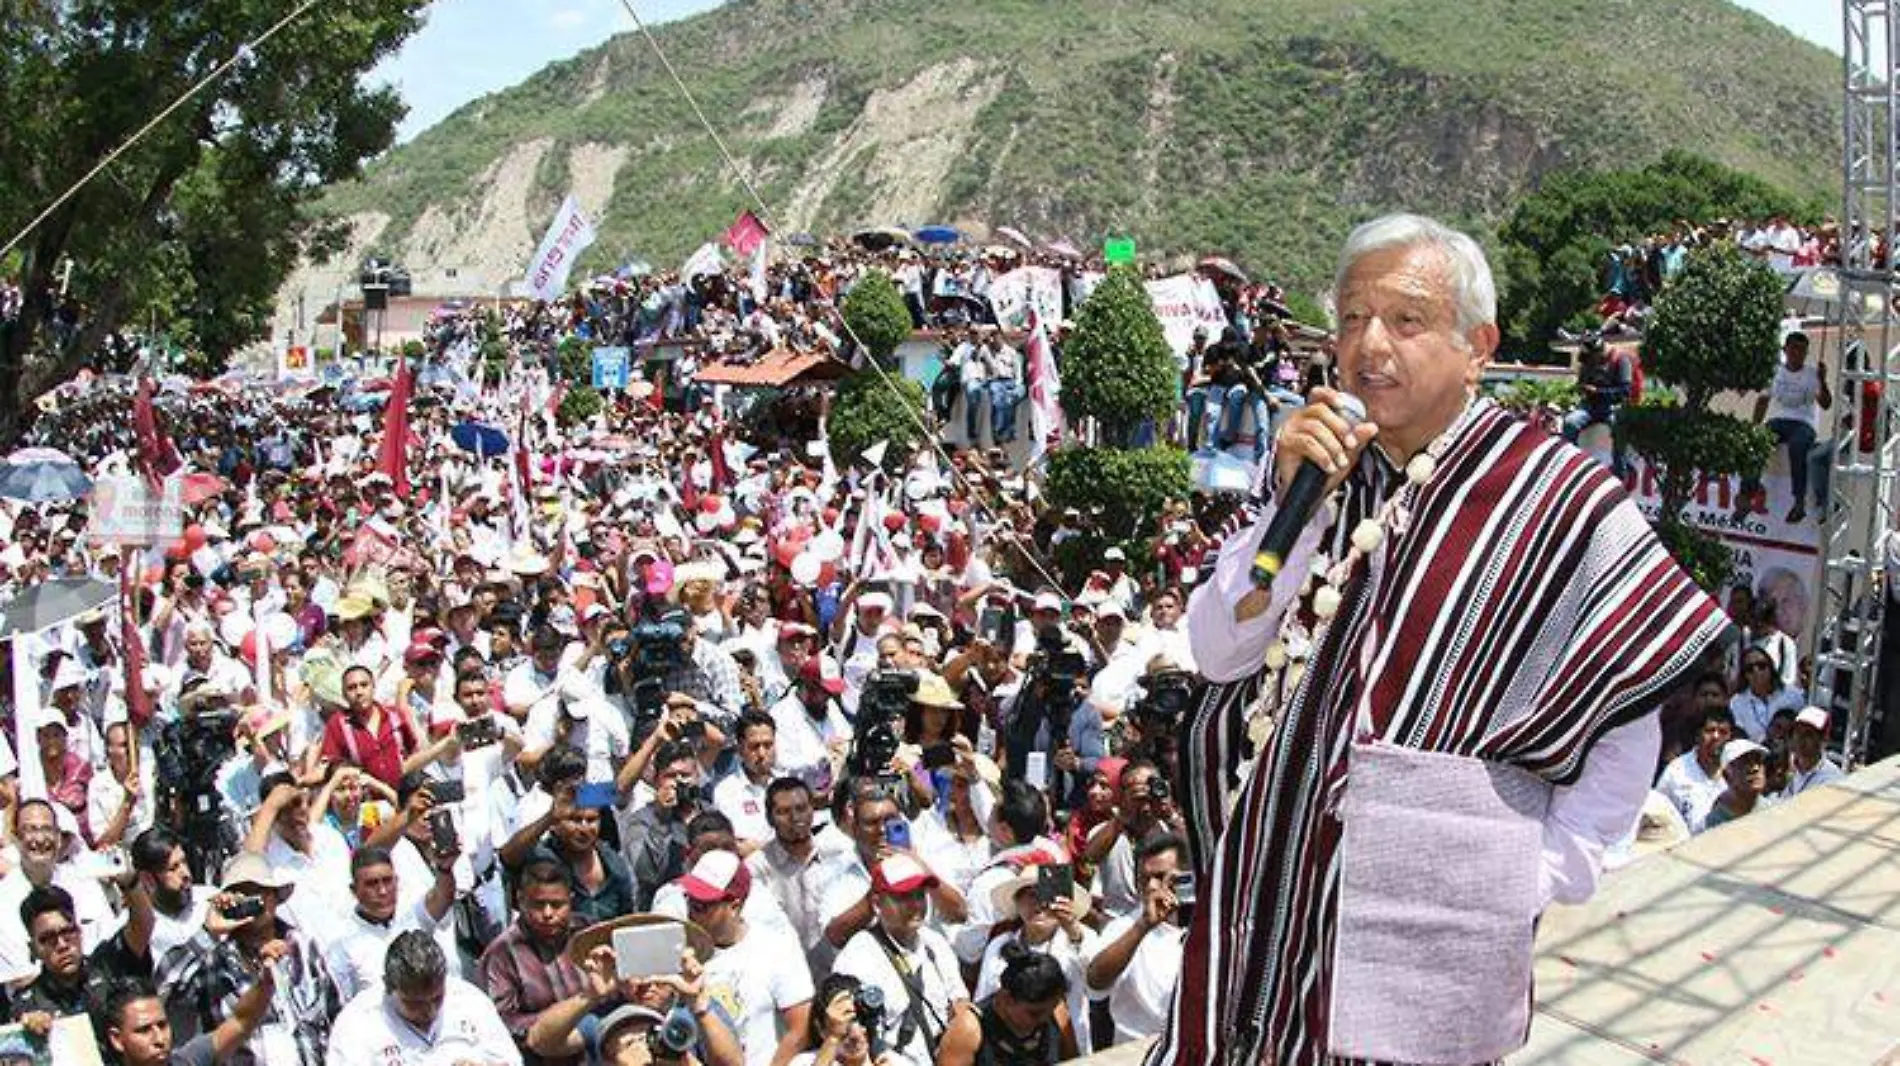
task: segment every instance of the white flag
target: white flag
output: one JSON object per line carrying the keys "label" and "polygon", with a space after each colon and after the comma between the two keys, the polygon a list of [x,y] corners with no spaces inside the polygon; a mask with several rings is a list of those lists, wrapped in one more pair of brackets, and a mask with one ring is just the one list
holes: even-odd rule
{"label": "white flag", "polygon": [[582,212],[576,198],[570,194],[562,204],[531,262],[527,276],[530,292],[538,300],[552,300],[564,293],[569,274],[580,253],[594,242],[596,235],[594,227]]}
{"label": "white flag", "polygon": [[689,281],[703,275],[722,273],[724,265],[717,243],[708,242],[695,251],[682,267],[681,275]]}
{"label": "white flag", "polygon": [[1059,403],[1061,383],[1054,354],[1042,318],[1032,310],[1029,315],[1030,333],[1027,343],[1027,373],[1032,441],[1027,465],[1033,466],[1047,451],[1060,444],[1063,431],[1063,418]]}

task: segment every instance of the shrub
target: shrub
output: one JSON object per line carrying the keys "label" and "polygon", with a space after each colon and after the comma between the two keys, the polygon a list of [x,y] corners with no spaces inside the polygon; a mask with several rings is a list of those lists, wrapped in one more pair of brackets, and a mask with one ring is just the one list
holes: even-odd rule
{"label": "shrub", "polygon": [[828,433],[834,461],[841,468],[855,463],[864,451],[880,441],[889,441],[882,466],[886,471],[899,471],[915,452],[922,439],[920,425],[924,409],[924,392],[917,382],[867,368],[842,381],[828,417]]}
{"label": "shrub", "polygon": [[1052,453],[1045,492],[1055,508],[1075,508],[1086,513],[1100,507],[1099,524],[1106,536],[1120,543],[1152,532],[1167,500],[1186,498],[1191,490],[1188,454],[1175,447],[1157,447],[1138,450],[1103,448],[1069,448]]}
{"label": "shrub", "polygon": [[1166,420],[1178,404],[1179,367],[1137,273],[1129,266],[1116,266],[1077,312],[1074,331],[1063,350],[1061,406],[1072,422],[1094,419],[1103,445],[1126,448],[1143,422]]}
{"label": "shrub", "polygon": [[871,356],[887,364],[898,346],[909,337],[912,331],[910,314],[899,291],[890,276],[881,271],[873,271],[858,281],[846,296],[841,309],[844,321],[859,342],[863,344]]}

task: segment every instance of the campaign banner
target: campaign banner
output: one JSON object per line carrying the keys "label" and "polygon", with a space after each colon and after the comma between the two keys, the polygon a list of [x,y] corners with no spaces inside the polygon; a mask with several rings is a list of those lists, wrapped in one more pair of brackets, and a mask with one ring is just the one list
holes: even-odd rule
{"label": "campaign banner", "polygon": [[[1761,480],[1767,495],[1767,511],[1735,516],[1740,490],[1740,478],[1699,476],[1683,514],[1684,522],[1720,540],[1732,550],[1735,567],[1733,585],[1752,588],[1756,601],[1775,604],[1777,627],[1791,635],[1806,654],[1815,611],[1821,603],[1821,527],[1811,514],[1803,521],[1791,524],[1784,519],[1792,504],[1791,482],[1785,471],[1785,452],[1778,447]],[[1633,453],[1628,461],[1633,475],[1625,482],[1640,510],[1653,522],[1660,516],[1661,475]],[[1583,436],[1581,446],[1607,465],[1611,459],[1607,428],[1593,425]]]}
{"label": "campaign banner", "polygon": [[527,273],[528,289],[537,300],[551,300],[561,295],[565,290],[569,274],[580,253],[594,242],[596,235],[594,227],[582,212],[576,198],[570,194],[562,204],[532,260]]}
{"label": "campaign banner", "polygon": [[1209,344],[1218,341],[1229,322],[1213,282],[1201,275],[1185,274],[1146,283],[1146,288],[1169,345],[1179,357],[1184,358],[1191,347],[1195,328],[1206,328]]}
{"label": "campaign banner", "polygon": [[592,385],[596,390],[610,388],[624,390],[630,385],[631,365],[630,349],[623,347],[597,347],[592,351]]}
{"label": "campaign banner", "polygon": [[182,479],[175,475],[164,479],[156,492],[145,478],[134,475],[104,475],[95,480],[90,500],[87,538],[95,544],[139,546],[168,542],[182,537],[183,519]]}
{"label": "campaign banner", "polygon": [[306,378],[312,376],[313,370],[310,349],[302,345],[288,345],[279,352],[277,375],[279,379]]}
{"label": "campaign banner", "polygon": [[991,280],[989,296],[997,323],[1002,329],[1017,330],[1028,329],[1031,311],[1047,328],[1062,320],[1062,301],[1063,277],[1060,271],[1049,267],[1032,266],[1017,269]]}

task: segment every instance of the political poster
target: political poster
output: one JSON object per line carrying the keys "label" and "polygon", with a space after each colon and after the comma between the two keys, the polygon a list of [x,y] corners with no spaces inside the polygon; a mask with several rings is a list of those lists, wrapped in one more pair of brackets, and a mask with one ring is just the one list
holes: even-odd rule
{"label": "political poster", "polygon": [[592,385],[596,390],[609,388],[623,390],[629,387],[631,373],[631,362],[630,349],[623,347],[597,347],[592,352]]}
{"label": "political poster", "polygon": [[989,295],[998,325],[1007,330],[1027,330],[1031,311],[1049,328],[1062,320],[1063,277],[1059,270],[1036,266],[1019,268],[992,280]]}
{"label": "political poster", "polygon": [[553,300],[565,291],[569,274],[581,252],[594,242],[596,235],[594,227],[581,210],[577,199],[571,193],[563,203],[546,233],[530,264],[527,274],[528,291],[538,300]]}
{"label": "political poster", "polygon": [[87,536],[94,544],[139,546],[168,542],[182,537],[183,518],[182,479],[177,476],[167,477],[156,492],[145,478],[134,475],[105,475],[96,479],[90,501]]}
{"label": "political poster", "polygon": [[313,370],[309,347],[301,345],[288,345],[279,352],[278,371],[278,379],[289,379],[306,378],[313,375]]}
{"label": "political poster", "polygon": [[1184,358],[1191,347],[1195,328],[1203,328],[1207,331],[1209,344],[1217,341],[1228,324],[1224,308],[1212,281],[1199,275],[1185,274],[1146,283],[1146,288],[1169,345],[1179,357]]}

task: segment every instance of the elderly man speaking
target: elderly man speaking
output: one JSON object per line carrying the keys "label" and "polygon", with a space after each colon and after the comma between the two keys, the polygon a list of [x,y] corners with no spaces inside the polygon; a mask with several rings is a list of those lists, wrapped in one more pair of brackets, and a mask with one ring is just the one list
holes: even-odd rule
{"label": "elderly man speaking", "polygon": [[[1659,695],[1684,676],[1721,631],[1719,610],[1676,565],[1620,485],[1589,457],[1477,397],[1479,378],[1497,343],[1494,280],[1476,242],[1429,219],[1399,214],[1363,225],[1349,237],[1337,274],[1340,385],[1363,403],[1364,421],[1349,420],[1350,399],[1323,390],[1277,434],[1271,469],[1275,497],[1283,499],[1302,462],[1324,471],[1326,500],[1272,577],[1254,562],[1274,507],[1222,549],[1214,577],[1189,604],[1192,651],[1211,683],[1190,725],[1186,796],[1198,839],[1199,907],[1187,938],[1173,1020],[1148,1061],[1156,1066],[1216,1063],[1489,1063],[1522,1046],[1528,1029],[1533,923],[1551,901],[1580,901],[1593,891],[1603,847],[1633,825],[1657,760]],[[1259,752],[1231,809],[1227,796],[1244,742]]]}

